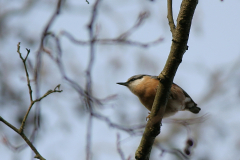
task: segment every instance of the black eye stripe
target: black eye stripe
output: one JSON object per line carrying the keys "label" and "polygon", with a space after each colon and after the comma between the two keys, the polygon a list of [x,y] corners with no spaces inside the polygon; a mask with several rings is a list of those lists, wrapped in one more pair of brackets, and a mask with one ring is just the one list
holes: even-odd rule
{"label": "black eye stripe", "polygon": [[149,76],[147,75],[137,75],[130,77],[127,82],[131,82],[136,80],[139,79],[140,79],[145,76]]}

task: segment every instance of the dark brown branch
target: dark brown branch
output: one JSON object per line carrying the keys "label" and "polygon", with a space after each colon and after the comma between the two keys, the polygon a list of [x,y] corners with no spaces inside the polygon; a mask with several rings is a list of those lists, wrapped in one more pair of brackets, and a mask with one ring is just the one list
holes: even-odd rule
{"label": "dark brown branch", "polygon": [[177,25],[173,37],[172,44],[170,53],[164,68],[160,75],[158,76],[160,80],[159,84],[151,112],[149,120],[147,124],[140,144],[136,152],[135,156],[136,160],[148,160],[150,156],[151,151],[155,138],[160,132],[160,127],[162,119],[168,99],[172,83],[178,67],[182,60],[183,55],[187,48],[187,44],[189,36],[190,29],[193,16],[198,0],[183,0],[181,6],[178,17],[177,21]]}
{"label": "dark brown branch", "polygon": [[175,26],[173,18],[172,7],[172,0],[168,0],[167,3],[168,13],[167,17],[169,22],[170,29],[172,33],[172,36],[174,34],[175,30]]}

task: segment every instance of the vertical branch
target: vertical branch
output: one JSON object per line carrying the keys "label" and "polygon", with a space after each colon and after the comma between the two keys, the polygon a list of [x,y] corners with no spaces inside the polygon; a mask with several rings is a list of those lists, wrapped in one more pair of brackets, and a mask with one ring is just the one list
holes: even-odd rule
{"label": "vertical branch", "polygon": [[95,4],[94,4],[91,18],[90,22],[88,26],[90,41],[90,58],[86,72],[87,76],[87,83],[86,88],[87,92],[91,95],[92,89],[92,84],[91,73],[93,65],[95,54],[95,44],[94,31],[93,27],[97,14],[97,8],[100,1],[101,0],[96,0]]}
{"label": "vertical branch", "polygon": [[198,2],[198,0],[183,0],[181,6],[178,17],[177,21],[177,25],[173,35],[171,50],[168,58],[163,70],[158,77],[159,79],[159,84],[152,108],[149,121],[148,121],[139,146],[135,154],[136,160],[148,160],[150,156],[151,151],[155,138],[160,132],[160,126],[170,92],[170,88],[172,84],[175,75],[178,67],[182,60],[183,55],[187,48],[187,44],[192,20],[194,12]]}
{"label": "vertical branch", "polygon": [[[56,10],[54,12],[52,16],[48,22],[42,33],[40,43],[40,45],[37,51],[37,63],[35,71],[35,76],[37,88],[38,88],[39,88],[38,83],[39,79],[38,74],[40,72],[41,64],[41,54],[44,49],[44,40],[46,36],[49,29],[58,15],[60,14],[60,11],[62,0],[58,0],[57,7],[56,5]],[[38,90],[40,89],[36,89]]]}
{"label": "vertical branch", "polygon": [[100,2],[100,0],[96,0],[96,1],[93,7],[92,14],[89,25],[88,24],[88,29],[90,41],[90,58],[86,72],[86,91],[88,96],[87,95],[86,103],[90,113],[87,127],[87,133],[86,156],[86,160],[90,160],[91,158],[91,143],[92,125],[92,113],[93,111],[91,99],[89,97],[91,97],[92,93],[92,79],[91,74],[95,56],[95,44],[94,29],[93,29],[97,14],[97,9]]}
{"label": "vertical branch", "polygon": [[90,112],[87,126],[87,133],[86,142],[87,140],[86,145],[86,160],[90,160],[91,158],[91,141],[92,127],[92,115]]}

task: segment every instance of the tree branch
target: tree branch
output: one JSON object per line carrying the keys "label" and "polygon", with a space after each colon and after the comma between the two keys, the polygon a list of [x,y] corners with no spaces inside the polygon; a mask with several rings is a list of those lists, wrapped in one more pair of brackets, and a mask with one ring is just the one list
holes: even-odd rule
{"label": "tree branch", "polygon": [[[91,98],[92,92],[92,77],[91,75],[94,61],[95,57],[95,43],[94,38],[95,40],[94,33],[94,24],[96,20],[98,7],[100,3],[100,0],[96,0],[94,5],[92,9],[92,13],[90,21],[88,25],[88,29],[90,42],[90,57],[88,65],[86,72],[86,91],[87,95],[90,95]],[[92,117],[93,108],[93,104],[91,100],[88,96],[86,100],[86,104],[90,112],[89,117],[87,129],[86,155],[86,160],[90,160],[91,158],[91,143],[92,137],[91,139],[92,131],[92,125],[93,119],[92,121],[93,115]]]}
{"label": "tree branch", "polygon": [[25,58],[23,58],[20,52],[20,41],[17,45],[17,52],[18,52],[20,57],[23,62],[26,75],[28,88],[29,90],[30,101],[32,101],[33,100],[32,95],[32,88],[31,88],[29,76],[27,68],[26,63],[27,58],[30,52],[30,51],[31,50],[26,48],[27,52],[27,54]]}
{"label": "tree branch", "polygon": [[20,128],[18,129],[7,121],[0,116],[0,121],[1,121],[10,128],[20,135],[25,141],[32,150],[36,155],[35,158],[37,158],[41,160],[45,160],[40,154],[34,146],[32,142],[28,139],[24,133],[24,130],[25,124],[29,114],[32,107],[35,103],[40,101],[44,98],[48,96],[50,94],[56,92],[62,92],[62,90],[60,90],[60,84],[55,87],[54,90],[50,90],[46,92],[43,96],[37,99],[33,100],[32,95],[32,90],[30,82],[30,80],[26,64],[26,61],[30,52],[30,50],[29,49],[25,49],[27,50],[27,54],[25,58],[24,59],[20,51],[20,41],[17,46],[17,51],[24,65],[24,68],[26,73],[27,83],[29,91],[30,101],[30,105],[27,112],[26,113],[22,121]]}
{"label": "tree branch", "polygon": [[158,77],[160,81],[154,101],[149,120],[147,124],[140,144],[135,154],[136,160],[148,160],[151,152],[152,146],[156,136],[160,133],[160,125],[163,117],[170,92],[170,89],[176,72],[178,67],[182,60],[183,55],[187,48],[187,44],[192,20],[193,16],[198,0],[183,0],[181,6],[178,17],[177,21],[177,25],[175,30],[173,36],[172,44],[170,53],[164,68]]}
{"label": "tree branch", "polygon": [[116,141],[117,145],[117,150],[121,158],[121,160],[125,160],[125,157],[120,145],[121,141],[120,143],[120,135],[121,134],[117,133],[117,143]]}
{"label": "tree branch", "polygon": [[[145,43],[137,42],[138,41],[133,41],[125,39],[113,38],[115,39],[94,39],[93,41],[96,43],[103,45],[112,45],[117,44],[128,45],[140,47],[146,48],[151,46],[154,45],[155,45],[163,41],[164,39],[161,37],[159,37],[159,38],[153,41]],[[72,42],[79,45],[88,45],[92,42],[91,41],[87,41],[79,40],[74,37],[69,33],[65,31],[61,31],[60,34],[61,35],[66,37]]]}
{"label": "tree branch", "polygon": [[41,160],[45,160],[40,154],[37,150],[33,145],[29,139],[28,139],[24,133],[20,131],[20,128],[19,130],[4,119],[0,116],[0,121],[1,121],[5,124],[12,129],[22,137],[29,146],[34,152],[36,154],[35,158],[37,158]]}
{"label": "tree branch", "polygon": [[174,34],[176,26],[175,28],[175,26],[173,18],[172,7],[172,0],[168,0],[167,5],[168,9],[168,13],[167,17],[169,22],[170,29],[172,33],[172,36]]}

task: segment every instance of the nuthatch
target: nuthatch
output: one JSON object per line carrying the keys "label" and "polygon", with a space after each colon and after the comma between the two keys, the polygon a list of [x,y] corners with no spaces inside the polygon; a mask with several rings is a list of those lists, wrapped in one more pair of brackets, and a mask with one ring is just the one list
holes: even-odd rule
{"label": "nuthatch", "polygon": [[[127,86],[130,90],[130,91],[136,95],[144,106],[150,111],[151,111],[153,103],[159,83],[158,77],[157,76],[143,75],[136,75],[131,77],[125,82],[118,83],[116,84]],[[197,114],[201,110],[188,94],[180,87],[174,83],[173,83],[171,87],[170,94],[163,118],[168,117],[175,114],[176,112],[181,111],[187,110],[193,113]]]}

